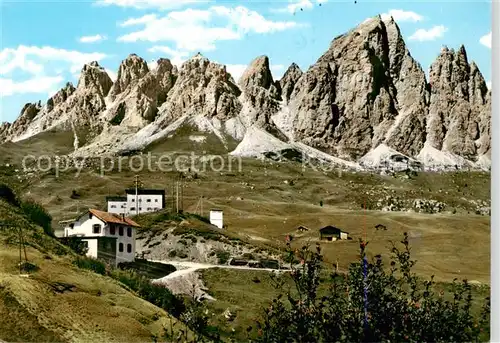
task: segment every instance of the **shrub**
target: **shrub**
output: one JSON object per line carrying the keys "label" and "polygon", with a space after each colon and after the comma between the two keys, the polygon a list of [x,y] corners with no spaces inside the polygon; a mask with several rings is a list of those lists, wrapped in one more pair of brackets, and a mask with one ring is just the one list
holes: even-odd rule
{"label": "shrub", "polygon": [[0,198],[5,200],[8,203],[19,208],[20,204],[14,192],[8,185],[4,184],[0,184]]}
{"label": "shrub", "polygon": [[217,250],[215,253],[218,259],[218,263],[221,264],[226,264],[230,257],[230,253],[226,251],[222,250]]}
{"label": "shrub", "polygon": [[62,237],[58,239],[62,244],[68,247],[72,250],[79,255],[84,256],[88,252],[88,248],[86,244],[84,242],[81,237]]}
{"label": "shrub", "polygon": [[98,274],[105,275],[106,275],[106,267],[105,263],[96,259],[90,257],[86,257],[78,256],[73,262],[74,265],[82,269],[85,269],[90,270]]}
{"label": "shrub", "polygon": [[55,238],[54,232],[51,225],[52,219],[51,215],[39,204],[33,200],[27,200],[21,204],[21,208],[28,218],[30,220],[36,224],[42,227],[45,233],[50,236]]}
{"label": "shrub", "polygon": [[72,190],[72,193],[70,197],[72,199],[78,199],[80,198],[80,194],[75,190]]}
{"label": "shrub", "polygon": [[291,274],[297,293],[281,293],[265,311],[257,326],[259,335],[258,340],[268,342],[384,342],[448,342],[477,341],[484,339],[489,329],[489,297],[487,297],[481,315],[474,317],[472,310],[472,288],[465,279],[462,283],[452,282],[452,300],[446,300],[442,291],[438,292],[433,278],[427,281],[421,280],[411,270],[415,263],[411,258],[408,237],[405,232],[401,250],[393,244],[390,268],[386,269],[379,254],[370,264],[365,255],[366,243],[360,242],[360,256],[358,262],[352,263],[346,275],[333,274],[329,285],[329,289],[324,296],[319,296],[319,290],[322,261],[319,245],[314,253],[304,246],[298,253],[302,266],[297,269],[292,268]]}
{"label": "shrub", "polygon": [[185,311],[185,306],[182,300],[171,293],[169,289],[161,285],[151,283],[149,279],[134,272],[129,270],[125,271],[116,269],[109,274],[114,278],[130,288],[138,294],[143,299],[157,306],[162,308],[176,317],[178,317]]}

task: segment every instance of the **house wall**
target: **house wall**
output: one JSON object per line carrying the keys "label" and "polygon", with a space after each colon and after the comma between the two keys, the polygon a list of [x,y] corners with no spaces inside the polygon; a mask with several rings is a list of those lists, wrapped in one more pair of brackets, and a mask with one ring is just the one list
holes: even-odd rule
{"label": "house wall", "polygon": [[347,233],[341,232],[340,237],[340,239],[345,240],[348,238],[347,235],[348,237]]}
{"label": "house wall", "polygon": [[108,201],[107,213],[108,212],[110,213],[125,214],[127,210],[127,201]]}
{"label": "house wall", "polygon": [[[104,236],[106,231],[106,224],[98,218],[92,215],[92,218],[89,217],[90,213],[86,214],[73,223],[74,225],[73,230],[69,227],[65,228],[65,232],[67,236],[77,235],[84,236]],[[101,228],[100,233],[93,233],[93,224],[100,224]]]}
{"label": "house wall", "polygon": [[143,195],[139,194],[137,197],[137,204],[135,201],[136,197],[135,194],[127,194],[127,215],[133,215],[137,213],[137,208],[139,208],[138,213],[144,213],[157,211],[163,209],[163,195]]}
{"label": "house wall", "polygon": [[[117,262],[131,262],[135,260],[135,251],[136,229],[128,226],[116,224],[111,224],[115,229],[113,234],[111,227],[96,217],[89,218],[89,214],[86,214],[76,221],[73,229],[67,228],[67,235],[87,236],[116,237],[116,250]],[[93,224],[101,224],[101,230],[99,234],[93,234]],[[95,252],[87,256],[97,257],[97,244],[95,247]],[[131,248],[131,252],[127,253],[127,247],[130,243]],[[123,244],[123,251],[119,252],[120,243]],[[128,227],[131,231],[131,237],[128,236]],[[124,228],[121,236],[120,234],[120,227]],[[89,242],[97,240],[88,240]],[[89,252],[90,250],[90,244],[89,246]]]}
{"label": "house wall", "polygon": [[223,212],[221,211],[210,211],[210,223],[213,225],[217,226],[217,227],[222,229],[223,227]]}
{"label": "house wall", "polygon": [[[112,233],[112,227],[107,228],[106,236],[111,237],[116,237],[116,258],[118,263],[123,262],[132,262],[135,260],[136,240],[136,230],[135,228],[118,224],[112,224],[113,227],[115,227],[114,233]],[[131,247],[131,252],[129,253],[126,251],[129,244]],[[131,232],[131,237],[128,236],[128,231],[129,227]],[[120,235],[120,227],[123,227],[122,235]],[[123,247],[123,251],[120,251],[120,243]]]}
{"label": "house wall", "polygon": [[103,260],[107,261],[107,262],[116,266],[117,262],[116,255],[117,244],[115,239],[108,237],[103,237],[96,240],[97,242],[97,258]]}
{"label": "house wall", "polygon": [[98,258],[98,243],[97,239],[82,239],[82,241],[87,243],[88,250],[86,256],[96,258]]}

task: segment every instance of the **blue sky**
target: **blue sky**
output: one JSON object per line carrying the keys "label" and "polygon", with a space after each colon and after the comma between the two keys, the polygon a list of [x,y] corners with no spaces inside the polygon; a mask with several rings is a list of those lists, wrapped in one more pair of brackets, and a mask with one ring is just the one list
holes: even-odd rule
{"label": "blue sky", "polygon": [[327,49],[332,39],[354,27],[368,18],[380,14],[385,16],[391,14],[396,19],[411,53],[422,65],[426,72],[439,53],[442,45],[457,49],[462,43],[466,47],[469,59],[476,62],[488,82],[491,76],[491,3],[483,1],[381,1],[287,0],[279,1],[119,0],[55,1],[32,1],[0,0],[1,11],[0,72],[0,121],[14,121],[25,102],[45,101],[69,80],[76,86],[82,65],[95,59],[108,70],[111,77],[115,77],[120,62],[130,53],[135,53],[150,62],[160,57],[168,57],[177,65],[198,52],[215,61],[226,65],[236,79],[252,59],[263,54],[269,56],[275,78],[279,78],[290,64],[295,61],[304,71]]}

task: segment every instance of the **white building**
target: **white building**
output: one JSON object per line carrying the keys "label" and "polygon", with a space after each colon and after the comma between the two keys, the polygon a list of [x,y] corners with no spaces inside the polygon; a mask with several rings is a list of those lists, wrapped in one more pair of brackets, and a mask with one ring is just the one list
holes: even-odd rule
{"label": "white building", "polygon": [[127,197],[113,196],[108,196],[107,198],[106,196],[107,206],[107,212],[109,213],[122,214],[127,214]]}
{"label": "white building", "polygon": [[108,210],[109,213],[133,215],[158,211],[165,208],[165,190],[147,189],[138,189],[136,195],[136,189],[126,189],[126,197],[114,196],[110,196],[106,198]]}
{"label": "white building", "polygon": [[122,262],[131,262],[135,260],[136,242],[136,229],[140,226],[129,218],[122,215],[91,209],[79,217],[64,230],[64,236],[68,237],[75,236],[82,237],[88,248],[87,256],[114,261],[115,264]]}
{"label": "white building", "polygon": [[210,211],[210,222],[211,224],[216,226],[221,229],[223,228],[223,210],[213,209],[211,210]]}

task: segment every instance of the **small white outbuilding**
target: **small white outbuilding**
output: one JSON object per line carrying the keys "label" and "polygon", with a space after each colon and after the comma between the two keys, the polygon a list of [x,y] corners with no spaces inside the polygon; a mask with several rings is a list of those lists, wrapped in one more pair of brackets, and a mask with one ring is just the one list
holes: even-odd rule
{"label": "small white outbuilding", "polygon": [[221,229],[223,228],[223,211],[218,209],[213,209],[211,210],[210,211],[210,222],[211,224],[216,226]]}

